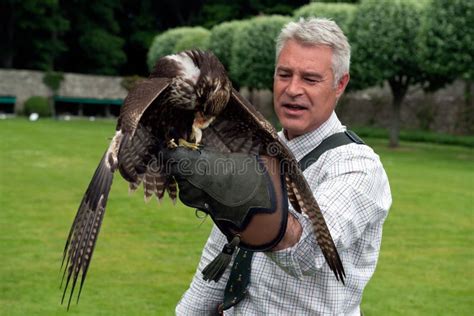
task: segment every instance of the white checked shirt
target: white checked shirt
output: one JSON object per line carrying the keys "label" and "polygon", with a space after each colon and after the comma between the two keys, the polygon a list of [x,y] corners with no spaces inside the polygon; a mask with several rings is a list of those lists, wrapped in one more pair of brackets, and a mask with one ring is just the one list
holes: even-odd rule
{"label": "white checked shirt", "polygon": [[[392,201],[388,179],[378,156],[368,145],[348,144],[327,151],[312,165],[303,172],[322,210],[325,219],[338,250],[346,273],[345,286],[338,282],[328,266],[314,237],[311,223],[306,216],[295,212],[290,205],[290,211],[297,217],[303,228],[302,235],[299,242],[293,247],[276,252],[256,253],[253,258],[251,276],[248,291],[244,299],[231,309],[225,311],[225,315],[359,315],[363,290],[374,272],[379,254],[382,235],[382,227]],[[190,286],[176,308],[177,315],[215,315],[217,307],[223,300],[225,286],[229,277],[229,268],[218,283],[203,281],[201,270],[218,255],[227,241],[223,234],[214,226],[203,252],[197,271]],[[278,135],[290,149],[298,161],[330,135],[346,130],[334,112],[325,123],[314,131],[288,141],[281,131]]]}

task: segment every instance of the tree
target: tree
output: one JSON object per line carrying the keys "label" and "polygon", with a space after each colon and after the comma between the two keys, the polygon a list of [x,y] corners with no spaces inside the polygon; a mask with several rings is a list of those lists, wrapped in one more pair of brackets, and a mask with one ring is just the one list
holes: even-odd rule
{"label": "tree", "polygon": [[67,71],[86,73],[114,75],[119,73],[120,66],[126,62],[126,56],[123,50],[124,41],[119,35],[120,27],[115,18],[116,13],[120,8],[120,2],[113,0],[96,0],[92,5],[90,1],[84,0],[77,0],[73,1],[65,1],[61,2],[61,7],[64,11],[67,18],[71,22],[71,27],[64,37],[69,49],[67,54],[63,55],[61,60],[63,69]]}
{"label": "tree", "polygon": [[319,3],[317,2],[324,3],[358,3],[361,1],[359,0],[313,0],[309,2],[315,3]]}
{"label": "tree", "polygon": [[123,50],[127,57],[127,61],[122,66],[120,70],[120,74],[125,75],[135,75],[147,76],[149,72],[146,60],[146,56],[150,46],[159,26],[158,22],[159,18],[155,12],[155,8],[158,2],[151,0],[143,0],[139,1],[131,0],[121,0],[121,6],[115,15],[120,27],[120,37],[125,40]]}
{"label": "tree", "polygon": [[361,3],[350,27],[351,31],[349,34],[351,39],[352,53],[351,83],[352,87],[359,88],[369,87],[376,84],[382,84],[387,81],[392,92],[392,111],[389,146],[394,147],[398,146],[399,141],[400,119],[401,106],[409,87],[424,80],[417,55],[419,46],[417,36],[421,22],[421,16],[424,5],[414,0],[384,0],[376,1],[366,0]]}
{"label": "tree", "polygon": [[204,27],[211,28],[216,25],[227,21],[247,19],[259,15],[291,15],[294,10],[300,6],[306,4],[308,0],[236,0],[232,1],[224,0],[206,0],[201,9],[191,22],[192,25],[197,24],[203,25]]}
{"label": "tree", "polygon": [[45,70],[52,70],[56,59],[60,54],[66,50],[66,46],[60,36],[69,28],[69,24],[62,14],[57,0],[40,1],[30,0],[7,0],[0,3],[0,18],[2,22],[0,25],[0,34],[4,35],[0,44],[0,61],[1,67],[10,68],[14,67],[21,68],[29,68]]}
{"label": "tree", "polygon": [[474,1],[452,0],[433,0],[427,8],[420,34],[420,44],[422,66],[427,78],[429,84],[428,89],[434,90],[452,81],[457,78],[462,78],[465,82],[465,102],[464,107],[459,116],[459,122],[466,131],[474,134],[474,108],[471,94],[474,77]]}
{"label": "tree", "polygon": [[47,71],[43,76],[43,83],[48,87],[49,91],[48,102],[50,109],[50,113],[54,116],[56,116],[55,106],[54,102],[54,98],[57,94],[61,85],[61,83],[64,79],[64,77],[63,73],[52,71]]}

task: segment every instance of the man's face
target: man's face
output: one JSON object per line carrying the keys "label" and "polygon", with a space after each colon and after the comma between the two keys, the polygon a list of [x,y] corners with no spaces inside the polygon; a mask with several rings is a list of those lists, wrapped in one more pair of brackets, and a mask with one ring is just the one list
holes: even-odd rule
{"label": "man's face", "polygon": [[337,98],[342,94],[349,80],[349,74],[343,76],[335,88],[332,68],[332,49],[328,46],[324,45],[312,46],[301,44],[294,40],[288,40],[282,49],[277,62],[274,80],[274,105],[275,111],[283,127],[286,131],[288,140],[316,129],[328,119],[335,107]]}

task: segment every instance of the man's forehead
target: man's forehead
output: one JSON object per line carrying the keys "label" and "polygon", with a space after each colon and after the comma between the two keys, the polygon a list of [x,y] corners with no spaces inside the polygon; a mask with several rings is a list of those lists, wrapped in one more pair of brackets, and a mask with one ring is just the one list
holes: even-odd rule
{"label": "man's forehead", "polygon": [[290,39],[286,41],[282,47],[283,49],[287,46],[290,45],[294,45],[307,49],[316,49],[327,50],[331,52],[332,54],[333,48],[331,45],[323,43],[314,43],[297,39]]}
{"label": "man's forehead", "polygon": [[283,56],[288,57],[292,57],[290,55],[304,55],[307,57],[304,59],[311,59],[315,58],[319,59],[323,58],[327,58],[331,59],[333,54],[333,50],[331,46],[323,44],[310,44],[302,43],[298,41],[294,40],[288,40],[283,46],[279,54],[278,59]]}
{"label": "man's forehead", "polygon": [[287,42],[283,48],[278,58],[276,66],[276,71],[296,71],[309,74],[321,74],[332,68],[332,50],[330,46],[326,45],[302,45],[297,42]]}

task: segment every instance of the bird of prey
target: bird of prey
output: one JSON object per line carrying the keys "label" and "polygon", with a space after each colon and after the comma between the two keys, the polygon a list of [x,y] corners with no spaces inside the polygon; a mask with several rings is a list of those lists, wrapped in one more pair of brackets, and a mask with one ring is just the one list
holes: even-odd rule
{"label": "bird of prey", "polygon": [[117,122],[116,131],[96,170],[81,202],[69,233],[64,250],[62,265],[64,269],[62,284],[65,280],[62,302],[70,285],[69,306],[77,282],[80,278],[78,301],[84,283],[102,222],[114,174],[117,170],[129,184],[129,189],[133,191],[142,183],[146,201],[154,195],[159,199],[163,198],[165,190],[174,201],[177,195],[177,186],[174,178],[166,174],[156,161],[157,154],[166,147],[186,146],[190,147],[209,146],[225,153],[246,153],[272,156],[282,162],[285,183],[290,203],[296,211],[306,213],[312,222],[316,239],[329,266],[337,278],[343,281],[345,276],[342,263],[320,209],[294,157],[289,150],[280,140],[274,128],[262,115],[233,88],[224,68],[217,58],[211,53],[198,50],[192,50],[160,58],[150,76],[136,85],[126,97]]}

